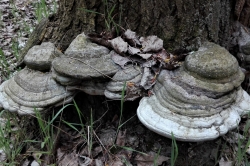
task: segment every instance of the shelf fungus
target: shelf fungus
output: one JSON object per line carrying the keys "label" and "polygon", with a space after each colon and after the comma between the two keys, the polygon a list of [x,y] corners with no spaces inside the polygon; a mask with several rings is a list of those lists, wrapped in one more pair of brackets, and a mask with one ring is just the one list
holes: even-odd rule
{"label": "shelf fungus", "polygon": [[107,98],[115,100],[121,100],[122,96],[122,93],[125,81],[127,83],[124,90],[126,91],[126,93],[124,97],[125,100],[134,100],[139,97],[141,97],[142,94],[140,86],[139,87],[142,77],[142,69],[138,66],[129,65],[125,67],[123,68],[125,69],[120,70],[114,75],[112,79],[107,85],[104,93]]}
{"label": "shelf fungus", "polygon": [[0,87],[0,106],[6,110],[8,110],[12,112],[16,112],[20,114],[33,114],[35,109],[39,111],[46,110],[47,108],[54,107],[70,102],[73,99],[74,93],[73,91],[67,91],[67,89],[59,84],[52,78],[51,73],[46,72],[46,73],[41,72],[32,70],[32,69],[25,68],[20,71],[9,80],[2,83]]}
{"label": "shelf fungus", "polygon": [[111,58],[111,54],[109,49],[103,46],[98,45],[92,42],[82,33],[75,38],[65,52],[65,56],[58,57],[53,60],[52,65],[52,70],[53,76],[59,84],[68,85],[68,90],[75,90],[75,89],[83,91],[91,95],[104,95],[105,87],[108,81],[120,68],[120,67],[113,62]]}
{"label": "shelf fungus", "polygon": [[241,83],[244,79],[244,75],[239,68],[237,60],[225,49],[213,43],[207,42],[197,51],[187,56],[184,63],[179,69],[172,71],[162,70],[159,75],[156,83],[153,89],[154,95],[150,97],[144,97],[140,102],[137,112],[139,119],[145,126],[161,135],[171,138],[172,133],[177,140],[186,141],[202,141],[215,139],[221,135],[226,134],[228,131],[237,127],[241,118],[240,116],[247,113],[250,109],[250,98],[246,92],[240,87]]}
{"label": "shelf fungus", "polygon": [[54,45],[53,43],[49,42],[45,42],[40,45],[36,45],[31,48],[27,53],[24,58],[24,63],[31,69],[43,71],[46,70],[50,70],[52,61],[55,57],[58,57],[63,55]]}
{"label": "shelf fungus", "polygon": [[63,76],[68,77],[76,78],[82,80],[88,80],[97,78],[100,79],[107,78],[114,75],[118,71],[119,67],[112,61],[110,51],[109,49],[103,46],[98,45],[89,41],[89,39],[82,33],[75,38],[65,52],[65,56],[58,57],[53,60],[52,65],[55,71]]}

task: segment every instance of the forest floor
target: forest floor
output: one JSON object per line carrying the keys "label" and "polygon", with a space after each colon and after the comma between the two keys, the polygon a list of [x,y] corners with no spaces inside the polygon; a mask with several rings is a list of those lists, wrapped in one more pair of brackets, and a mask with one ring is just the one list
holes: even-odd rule
{"label": "forest floor", "polygon": [[[12,165],[28,165],[35,161],[49,164],[56,163],[61,166],[82,164],[89,165],[105,166],[134,165],[142,166],[161,165],[192,166],[200,166],[205,165],[209,166],[218,165],[222,166],[241,165],[245,165],[249,159],[247,152],[249,143],[248,136],[250,132],[248,116],[243,117],[239,127],[225,135],[212,141],[200,142],[181,142],[171,139],[163,137],[149,130],[141,124],[136,115],[136,108],[138,107],[139,101],[121,103],[120,101],[109,101],[104,97],[99,96],[95,97],[81,93],[76,96],[75,100],[79,109],[86,114],[84,119],[79,118],[76,105],[65,108],[62,113],[53,124],[56,126],[54,134],[42,134],[37,131],[38,123],[35,118],[29,117],[29,126],[34,119],[33,127],[27,130],[29,137],[33,142],[24,146],[21,150],[17,158],[12,160],[18,162]],[[0,0],[0,47],[2,51],[1,55],[0,76],[0,83],[8,79],[15,70],[15,64],[19,52],[25,45],[31,32],[42,17],[46,17],[49,12],[55,12],[56,8],[55,6],[56,2],[52,0],[35,2],[30,0]],[[49,143],[48,139],[53,138],[49,156],[44,153],[46,148],[42,145]],[[81,129],[72,127],[73,124],[82,124]],[[3,162],[7,162],[11,165],[10,160],[4,159]],[[89,101],[82,101],[83,95]],[[4,153],[0,152],[0,160]],[[26,137],[23,141],[28,142]],[[43,143],[38,145],[39,140]],[[57,111],[61,111],[59,107]],[[46,116],[51,118],[51,115]]]}

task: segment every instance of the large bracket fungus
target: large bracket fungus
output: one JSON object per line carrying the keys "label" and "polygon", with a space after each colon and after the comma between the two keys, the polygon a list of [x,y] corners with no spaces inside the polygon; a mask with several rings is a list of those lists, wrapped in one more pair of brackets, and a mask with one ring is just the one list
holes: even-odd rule
{"label": "large bracket fungus", "polygon": [[83,32],[75,38],[72,42],[69,47],[65,52],[65,56],[62,56],[54,59],[52,63],[53,69],[58,73],[64,76],[69,77],[75,78],[83,80],[89,80],[95,78],[103,78],[106,76],[113,76],[117,72],[119,68],[111,59],[111,55],[109,49],[103,46],[98,45],[89,41]]}
{"label": "large bracket fungus", "polygon": [[207,42],[196,52],[191,53],[186,59],[183,65],[179,69],[172,71],[162,70],[157,79],[156,84],[153,89],[154,95],[150,97],[144,97],[140,102],[137,112],[139,119],[145,126],[161,135],[171,138],[172,133],[177,140],[186,141],[202,141],[214,139],[226,133],[230,130],[237,127],[240,120],[241,115],[248,113],[250,106],[250,98],[246,92],[239,86],[244,79],[244,75],[239,68],[237,60],[225,49],[215,44]]}
{"label": "large bracket fungus", "polygon": [[101,46],[91,42],[86,35],[82,33],[75,38],[65,52],[65,56],[61,56],[54,59],[52,63],[53,68],[52,69],[53,76],[60,84],[65,85],[69,85],[68,89],[73,90],[77,89],[85,92],[91,95],[104,95],[104,91],[107,83],[110,78],[121,68],[113,62],[111,58],[111,53],[109,49],[103,46]]}
{"label": "large bracket fungus", "polygon": [[16,112],[19,114],[35,114],[34,110],[40,111],[44,110],[70,102],[73,98],[75,94],[75,91],[68,91],[66,87],[59,84],[53,79],[51,72],[44,72],[50,70],[52,61],[56,57],[64,55],[55,47],[53,43],[46,42],[39,45],[33,46],[24,57],[24,61],[27,66],[23,69],[15,74],[12,78],[4,82],[0,86],[0,109],[8,110],[12,112]]}
{"label": "large bracket fungus", "polygon": [[33,114],[35,109],[41,111],[46,109],[52,106],[55,106],[72,101],[74,94],[75,93],[71,91],[67,91],[67,89],[59,84],[54,80],[49,72],[44,73],[39,71],[35,71],[29,68],[25,68],[17,73],[15,76],[1,84],[0,89],[0,104],[3,108],[12,112],[17,112],[20,114]]}
{"label": "large bracket fungus", "polygon": [[27,53],[24,58],[24,63],[31,69],[43,71],[44,70],[50,70],[52,60],[56,57],[64,55],[55,47],[53,43],[49,42],[45,42],[40,45],[36,45],[31,48]]}
{"label": "large bracket fungus", "polygon": [[[123,69],[118,71],[113,77],[111,81],[107,84],[104,94],[106,97],[115,100],[121,100],[122,96],[123,87],[125,88],[123,89],[127,92],[125,97],[123,98],[126,100],[134,100],[139,97],[141,97],[141,89],[139,86],[142,76],[142,72],[140,67],[138,66],[128,65]],[[129,91],[131,92],[129,89],[129,88],[133,88],[133,95],[130,95]],[[124,86],[125,81],[128,85],[127,85]],[[132,84],[132,86],[128,86],[130,85],[128,84]]]}

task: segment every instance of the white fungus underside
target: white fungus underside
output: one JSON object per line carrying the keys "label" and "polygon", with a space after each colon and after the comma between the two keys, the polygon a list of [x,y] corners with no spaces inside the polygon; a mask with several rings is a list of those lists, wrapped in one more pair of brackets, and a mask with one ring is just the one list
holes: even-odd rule
{"label": "white fungus underside", "polygon": [[[227,109],[219,113],[221,114],[215,114],[211,116],[207,117],[191,117],[185,116],[178,114],[173,113],[168,109],[159,104],[155,95],[151,97],[144,97],[140,102],[137,112],[138,117],[143,124],[148,128],[153,131],[161,135],[171,138],[171,133],[173,133],[175,138],[182,141],[192,141],[194,142],[199,141],[203,141],[215,139],[221,135],[226,134],[230,130],[237,127],[240,121],[240,116],[249,112],[250,106],[250,97],[245,91],[240,88],[237,94],[238,95],[237,100],[234,104]],[[153,110],[161,110],[164,115],[164,117],[160,115]]]}

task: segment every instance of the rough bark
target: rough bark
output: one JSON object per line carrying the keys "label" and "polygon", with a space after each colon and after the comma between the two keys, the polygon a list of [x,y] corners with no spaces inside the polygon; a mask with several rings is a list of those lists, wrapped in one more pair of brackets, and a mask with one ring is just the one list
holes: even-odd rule
{"label": "rough bark", "polygon": [[[59,8],[57,13],[49,17],[47,21],[41,22],[31,36],[32,43],[30,40],[23,52],[21,57],[25,55],[27,51],[32,45],[40,43],[44,41],[51,41],[55,43],[60,50],[64,51],[75,37],[83,31],[87,33],[92,32],[97,32],[99,33],[107,29],[107,23],[111,23],[115,22],[125,29],[129,28],[135,31],[140,35],[156,35],[164,40],[165,49],[172,51],[179,49],[186,49],[190,50],[197,49],[201,42],[205,40],[212,41],[221,45],[227,47],[229,43],[229,39],[231,32],[231,26],[233,18],[234,3],[230,0],[166,0],[139,0],[135,1],[131,0],[122,0],[110,2],[94,0],[75,0],[69,1],[59,0]],[[111,14],[112,9],[115,4],[114,10]],[[109,13],[112,18],[108,17]]]}

